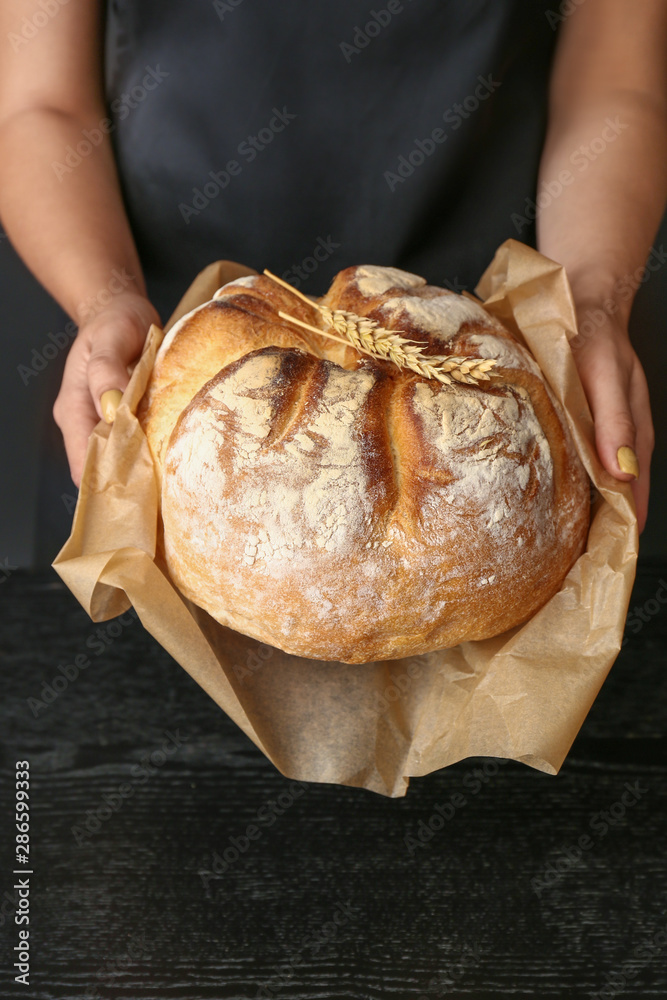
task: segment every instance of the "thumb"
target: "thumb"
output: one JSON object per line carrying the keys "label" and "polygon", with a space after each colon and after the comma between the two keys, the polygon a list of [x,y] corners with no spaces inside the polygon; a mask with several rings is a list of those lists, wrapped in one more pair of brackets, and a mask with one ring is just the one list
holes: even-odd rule
{"label": "thumb", "polygon": [[145,299],[146,308],[141,305],[126,312],[114,310],[98,315],[91,323],[87,332],[90,348],[87,366],[87,377],[90,394],[98,416],[108,423],[112,423],[118,404],[130,378],[128,368],[136,360],[142,349],[150,324],[161,322],[151,304]]}
{"label": "thumb", "polygon": [[611,342],[597,343],[595,353],[581,357],[578,367],[580,376],[594,419],[596,447],[602,464],[611,475],[622,481],[633,481],[640,475],[636,452],[637,431],[630,403],[630,386],[631,372]]}

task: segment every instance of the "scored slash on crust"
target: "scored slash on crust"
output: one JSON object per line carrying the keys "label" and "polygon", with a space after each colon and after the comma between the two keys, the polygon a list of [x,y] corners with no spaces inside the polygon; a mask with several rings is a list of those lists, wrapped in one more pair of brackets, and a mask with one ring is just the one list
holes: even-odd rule
{"label": "scored slash on crust", "polygon": [[307,323],[282,311],[277,312],[279,317],[310,331],[337,341],[375,358],[392,362],[401,369],[408,369],[428,379],[435,379],[444,384],[452,385],[454,380],[461,383],[476,384],[481,380],[490,380],[489,370],[496,364],[496,360],[473,358],[451,355],[426,355],[418,343],[403,336],[400,331],[390,331],[380,326],[375,320],[344,310],[332,310],[315,302],[282,279],[265,269],[264,275],[295,294],[305,302],[318,311],[326,326],[325,330]]}

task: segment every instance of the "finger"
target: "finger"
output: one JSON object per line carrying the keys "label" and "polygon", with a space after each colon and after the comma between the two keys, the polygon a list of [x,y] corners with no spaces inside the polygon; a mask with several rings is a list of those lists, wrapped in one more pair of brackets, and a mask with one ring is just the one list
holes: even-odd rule
{"label": "finger", "polygon": [[67,431],[63,436],[67,458],[72,478],[76,486],[80,487],[84,466],[87,447],[90,436],[99,419],[91,401],[90,405],[77,407],[73,406],[71,410],[73,420]]}
{"label": "finger", "polygon": [[627,459],[632,457],[621,452],[621,460],[625,459],[625,471],[619,463],[619,449],[629,449],[634,455],[636,442],[636,427],[630,403],[630,364],[620,357],[616,345],[611,340],[606,343],[597,342],[594,352],[589,350],[578,358],[579,373],[594,418],[596,446],[601,462],[607,471],[616,478],[623,481],[633,481],[636,477],[628,469]]}
{"label": "finger", "polygon": [[90,396],[85,375],[85,361],[78,357],[73,346],[66,364],[61,388],[53,408],[54,419],[62,431],[66,454],[72,478],[77,487],[80,486],[88,440],[91,433],[98,421],[98,417]]}
{"label": "finger", "polygon": [[638,362],[634,367],[630,382],[630,404],[637,432],[636,439],[636,451],[639,464],[639,477],[632,485],[640,533],[644,530],[648,512],[651,458],[654,445],[654,434],[647,381],[641,366]]}
{"label": "finger", "polygon": [[[129,381],[128,367],[136,358],[141,351],[148,327],[144,330],[140,322],[119,322],[112,317],[104,317],[89,331],[90,353],[87,365],[87,377],[90,394],[98,417],[111,422],[120,398]],[[101,400],[105,393],[110,393],[105,399],[104,408]]]}
{"label": "finger", "polygon": [[[99,418],[106,419],[101,398],[107,393],[122,393],[129,382],[128,364],[132,359],[132,351],[127,349],[126,340],[115,331],[104,331],[103,335],[95,338],[92,345],[87,367],[87,377],[90,395]],[[118,401],[118,396],[105,397],[107,415],[112,416]],[[114,402],[113,413],[109,405],[110,399]]]}

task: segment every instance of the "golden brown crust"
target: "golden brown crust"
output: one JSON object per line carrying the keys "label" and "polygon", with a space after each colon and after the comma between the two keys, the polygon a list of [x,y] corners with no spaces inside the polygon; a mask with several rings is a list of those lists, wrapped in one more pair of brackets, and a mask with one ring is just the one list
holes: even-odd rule
{"label": "golden brown crust", "polygon": [[138,416],[144,427],[155,459],[161,466],[168,438],[179,415],[198,390],[227,364],[258,348],[269,345],[285,347],[298,346],[305,350],[314,349],[296,327],[288,328],[277,316],[278,311],[287,309],[294,315],[306,321],[312,320],[312,312],[308,306],[264,276],[255,276],[252,286],[244,287],[242,278],[219,290],[216,297],[183,318],[169,333],[158,356],[151,379],[140,405]]}
{"label": "golden brown crust", "polygon": [[585,543],[588,525],[588,483],[559,408],[532,358],[505,329],[474,303],[391,268],[349,268],[339,274],[321,303],[369,316],[423,344],[428,352],[499,358],[496,378],[482,384],[443,386],[288,325],[277,317],[278,309],[317,324],[317,311],[263,276],[230,284],[176,328],[161,350],[139,414],[163,477],[162,498],[166,557],[172,577],[184,594],[222,623],[297,655],[349,662],[396,658],[498,634],[526,620],[554,594]]}

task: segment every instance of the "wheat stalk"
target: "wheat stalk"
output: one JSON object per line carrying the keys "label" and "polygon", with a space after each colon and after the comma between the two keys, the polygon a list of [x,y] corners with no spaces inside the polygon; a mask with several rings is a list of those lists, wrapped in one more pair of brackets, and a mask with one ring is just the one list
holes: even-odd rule
{"label": "wheat stalk", "polygon": [[496,360],[472,358],[450,355],[426,355],[420,344],[403,336],[400,331],[390,331],[380,326],[375,320],[344,310],[332,310],[315,302],[282,279],[265,270],[264,275],[292,292],[318,311],[328,329],[323,330],[281,311],[279,317],[310,331],[337,341],[375,358],[392,362],[402,369],[406,368],[426,378],[435,379],[444,384],[450,384],[454,381],[471,384],[490,379],[489,370],[496,364]]}

